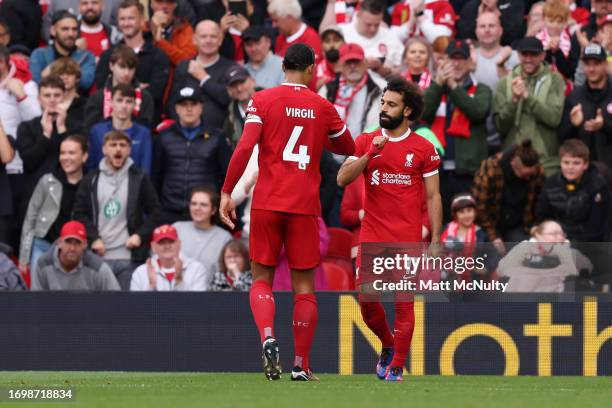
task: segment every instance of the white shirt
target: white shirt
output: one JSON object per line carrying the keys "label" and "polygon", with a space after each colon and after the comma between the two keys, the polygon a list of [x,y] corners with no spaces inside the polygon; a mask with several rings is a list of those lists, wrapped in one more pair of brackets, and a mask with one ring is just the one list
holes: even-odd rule
{"label": "white shirt", "polygon": [[[157,255],[152,256],[152,264],[157,276],[156,283],[156,291],[206,291],[210,290],[211,284],[210,280],[203,265],[196,261],[181,254],[180,256],[183,263],[182,281],[177,284],[176,277],[170,281],[166,278],[165,272],[159,265]],[[132,276],[130,287],[130,291],[150,291],[147,264],[145,263],[136,268]]]}
{"label": "white shirt", "polygon": [[[363,48],[366,58],[378,58],[385,57],[384,64],[391,67],[399,67],[402,62],[402,57],[404,50],[404,46],[398,37],[389,29],[381,25],[377,33],[374,37],[370,38],[365,37],[358,33],[356,26],[357,24],[357,17],[350,23],[340,25],[346,43],[357,43]],[[374,77],[379,74],[373,73]]]}
{"label": "white shirt", "polygon": [[[0,122],[1,122],[6,134],[12,136],[17,142],[17,128],[23,122],[28,121],[40,115],[41,111],[38,99],[38,87],[34,81],[29,81],[23,85],[26,96],[26,98],[19,103],[15,96],[4,87],[0,87]],[[20,173],[23,171],[23,162],[16,150],[15,156],[11,162],[6,165],[7,174]]]}

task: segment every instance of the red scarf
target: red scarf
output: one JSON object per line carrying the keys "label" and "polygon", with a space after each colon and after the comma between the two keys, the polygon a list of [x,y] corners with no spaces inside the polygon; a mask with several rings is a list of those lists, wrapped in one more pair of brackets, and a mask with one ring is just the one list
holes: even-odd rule
{"label": "red scarf", "polygon": [[354,6],[356,7],[351,7],[347,6],[347,2],[344,0],[336,0],[334,6],[334,11],[336,19],[336,24],[350,23],[355,15],[357,10],[359,9],[359,2]]}
{"label": "red scarf", "polygon": [[[569,32],[566,27],[562,32],[560,36],[559,44],[559,48],[566,59],[568,58],[571,48],[571,38]],[[536,38],[542,42],[544,49],[547,49],[551,38],[547,30],[545,28],[536,34]]]}
{"label": "red scarf", "polygon": [[[446,139],[445,134],[455,137],[469,138],[471,134],[471,125],[469,120],[465,114],[460,109],[456,107],[453,110],[450,122],[450,126],[446,129],[446,122],[447,108],[446,110],[447,95],[443,94],[434,119],[431,128],[434,133],[442,145],[446,148]],[[469,96],[473,97],[477,88],[477,84],[475,80],[472,80],[473,84],[466,91]]]}
{"label": "red scarf", "polygon": [[[106,119],[111,116],[112,112],[112,107],[111,102],[112,98],[111,94],[111,90],[107,88],[104,88],[103,105],[103,118]],[[142,99],[142,92],[140,88],[136,88],[135,91],[136,96],[135,101],[135,106],[133,112],[133,116],[139,116],[141,107]]]}
{"label": "red scarf", "polygon": [[361,81],[355,86],[351,87],[349,95],[343,95],[345,89],[347,89],[346,82],[345,78],[342,76],[340,77],[339,84],[334,105],[339,114],[342,119],[346,121],[348,117],[348,113],[350,105],[356,94],[366,85],[368,77],[367,75],[364,75]]}
{"label": "red scarf", "polygon": [[[460,241],[458,234],[459,227],[459,223],[452,220],[442,234],[440,239],[443,244],[450,238],[454,242],[462,242],[463,244],[463,249],[461,254],[453,254],[454,257],[461,256],[468,257],[472,257],[476,244],[476,225],[472,224],[463,240],[464,241]],[[471,270],[467,270],[461,274],[457,274],[461,281],[471,281]]]}
{"label": "red scarf", "polygon": [[[432,79],[433,78],[429,71],[430,70],[425,69],[422,74],[421,74],[417,85],[420,89],[424,91],[425,90],[430,86]],[[402,75],[410,82],[414,82],[413,81],[412,75],[409,70],[405,70]]]}

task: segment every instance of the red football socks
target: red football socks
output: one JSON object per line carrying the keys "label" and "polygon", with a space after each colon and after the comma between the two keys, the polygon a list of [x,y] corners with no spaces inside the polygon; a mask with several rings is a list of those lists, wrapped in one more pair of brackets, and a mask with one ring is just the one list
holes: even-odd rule
{"label": "red football socks", "polygon": [[265,280],[256,280],[252,285],[249,296],[251,309],[255,322],[259,332],[262,343],[269,336],[274,337],[274,330],[275,304],[271,286]]}
{"label": "red football socks", "polygon": [[362,316],[364,321],[368,327],[381,341],[383,349],[384,348],[394,347],[394,339],[387,322],[385,310],[380,302],[370,302],[360,301],[360,307]]}
{"label": "red football socks", "polygon": [[414,329],[414,302],[407,302],[395,301],[395,308],[394,339],[394,356],[390,366],[393,367],[404,367],[411,342]]}
{"label": "red football socks", "polygon": [[295,349],[295,353],[294,366],[299,366],[305,370],[309,369],[309,354],[313,341],[318,319],[317,302],[314,294],[296,294],[294,297],[293,323],[292,321]]}

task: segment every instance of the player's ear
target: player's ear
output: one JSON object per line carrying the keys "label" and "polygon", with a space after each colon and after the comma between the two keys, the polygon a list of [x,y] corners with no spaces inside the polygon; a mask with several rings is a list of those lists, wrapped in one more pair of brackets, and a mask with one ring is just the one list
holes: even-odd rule
{"label": "player's ear", "polygon": [[409,118],[412,113],[413,109],[409,107],[405,107],[404,110],[404,116],[405,118]]}

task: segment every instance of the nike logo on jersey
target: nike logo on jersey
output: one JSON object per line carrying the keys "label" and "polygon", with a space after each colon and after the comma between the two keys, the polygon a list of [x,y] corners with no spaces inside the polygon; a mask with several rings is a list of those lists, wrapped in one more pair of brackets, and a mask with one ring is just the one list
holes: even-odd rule
{"label": "nike logo on jersey", "polygon": [[290,107],[286,107],[285,110],[288,117],[298,118],[309,119],[316,119],[315,114],[313,109],[303,109]]}

